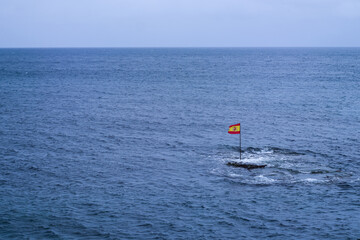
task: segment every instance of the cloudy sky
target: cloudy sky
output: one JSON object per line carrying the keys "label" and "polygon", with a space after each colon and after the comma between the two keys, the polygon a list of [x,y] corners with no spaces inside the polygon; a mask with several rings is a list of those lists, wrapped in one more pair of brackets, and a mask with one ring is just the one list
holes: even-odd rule
{"label": "cloudy sky", "polygon": [[321,46],[360,47],[360,0],[0,0],[0,47],[258,47]]}

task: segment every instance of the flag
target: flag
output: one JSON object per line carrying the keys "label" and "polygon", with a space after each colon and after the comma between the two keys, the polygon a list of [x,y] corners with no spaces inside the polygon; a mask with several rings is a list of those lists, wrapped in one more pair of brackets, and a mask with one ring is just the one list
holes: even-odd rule
{"label": "flag", "polygon": [[228,133],[231,134],[240,134],[240,123],[237,124],[228,126],[230,127],[229,128]]}

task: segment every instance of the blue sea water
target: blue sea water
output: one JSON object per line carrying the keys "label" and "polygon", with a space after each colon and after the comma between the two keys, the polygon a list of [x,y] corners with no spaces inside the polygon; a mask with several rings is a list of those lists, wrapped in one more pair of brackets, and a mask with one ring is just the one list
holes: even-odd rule
{"label": "blue sea water", "polygon": [[[147,49],[0,49],[0,239],[360,239],[360,48],[211,48]],[[239,135],[227,134],[228,126],[241,122],[242,162],[254,164],[268,164],[266,168],[249,170],[227,166],[228,161],[239,161]]]}

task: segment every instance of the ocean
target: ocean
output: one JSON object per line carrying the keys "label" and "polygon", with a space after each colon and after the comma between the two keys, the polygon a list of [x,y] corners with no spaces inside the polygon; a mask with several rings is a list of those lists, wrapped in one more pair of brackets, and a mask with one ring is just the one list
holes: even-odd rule
{"label": "ocean", "polygon": [[[76,48],[60,49],[0,49],[0,239],[360,239],[360,48]],[[227,134],[229,125],[241,123],[242,162],[252,164],[266,164],[266,168],[249,170],[225,165],[231,161],[239,161],[239,135]]]}

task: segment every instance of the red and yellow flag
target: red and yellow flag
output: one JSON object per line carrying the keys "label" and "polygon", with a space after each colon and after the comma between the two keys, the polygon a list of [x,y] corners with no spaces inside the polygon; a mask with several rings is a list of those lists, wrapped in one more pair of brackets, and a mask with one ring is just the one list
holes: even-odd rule
{"label": "red and yellow flag", "polygon": [[228,133],[231,134],[240,134],[240,123],[237,124],[228,126],[230,127],[229,128]]}

